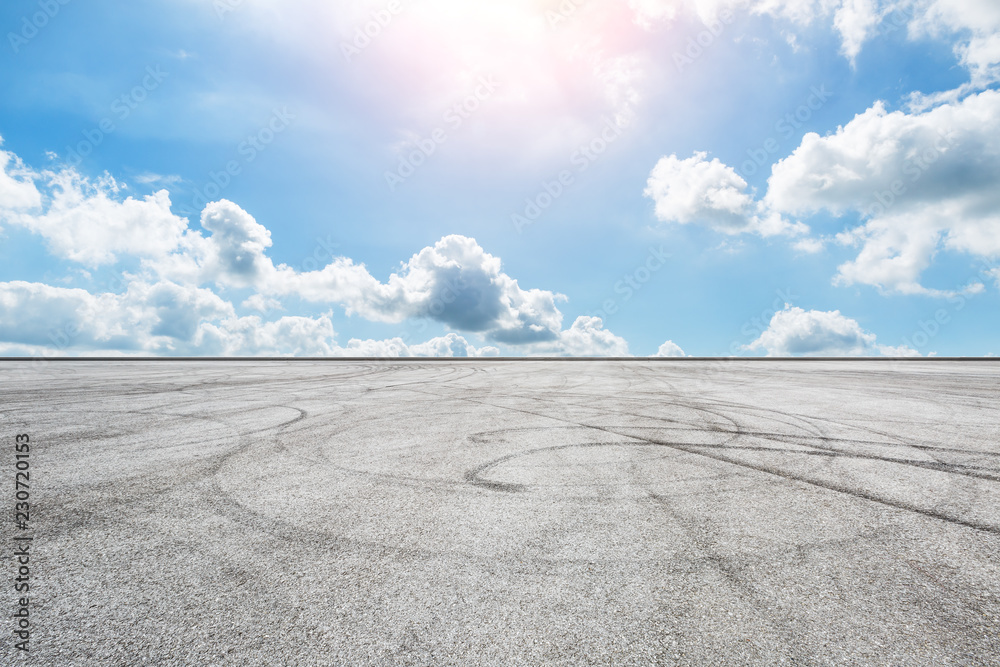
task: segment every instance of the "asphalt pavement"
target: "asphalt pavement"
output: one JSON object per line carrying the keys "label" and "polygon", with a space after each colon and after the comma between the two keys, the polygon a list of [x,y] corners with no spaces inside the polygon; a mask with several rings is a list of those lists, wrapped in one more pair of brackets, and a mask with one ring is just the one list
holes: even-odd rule
{"label": "asphalt pavement", "polygon": [[[0,530],[6,623],[0,664],[58,665],[1000,665],[1000,363],[981,361],[295,361],[1,362],[0,371],[1,501],[14,506],[14,435],[30,434],[31,528]],[[30,653],[15,651],[14,537],[31,534]]]}

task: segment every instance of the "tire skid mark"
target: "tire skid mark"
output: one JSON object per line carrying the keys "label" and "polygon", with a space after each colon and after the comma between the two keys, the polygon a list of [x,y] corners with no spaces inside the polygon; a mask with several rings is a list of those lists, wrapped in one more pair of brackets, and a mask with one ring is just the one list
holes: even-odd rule
{"label": "tire skid mark", "polygon": [[484,463],[466,472],[464,476],[465,481],[471,484],[497,491],[514,492],[519,492],[538,487],[535,485],[531,485],[502,482],[481,478],[482,474],[512,460],[547,452],[596,447],[652,446],[648,443],[636,438],[636,442],[624,442],[616,441],[606,442],[574,443],[537,448],[525,451],[509,454]]}
{"label": "tire skid mark", "polygon": [[[184,470],[189,473],[181,477],[175,474],[172,481],[163,480],[153,485],[154,489],[135,494],[121,495],[117,493],[122,487],[123,479],[111,480],[85,489],[85,493],[97,493],[103,504],[103,513],[125,506],[133,506],[138,503],[148,504],[154,499],[168,494],[176,490],[180,484],[192,485],[213,477],[227,460],[253,444],[247,437],[282,426],[266,427],[243,433],[236,431],[231,424],[216,417],[204,415],[167,415],[173,418],[181,418],[207,422],[223,426],[223,430],[232,434],[237,443],[235,448],[207,457],[202,460],[184,464],[175,470]],[[63,500],[61,495],[47,499],[46,504],[47,508],[60,509],[71,505],[80,495],[70,488],[66,493],[70,496]],[[59,535],[71,532],[79,527],[92,526],[97,522],[75,521],[66,526],[47,527],[47,533],[51,535]],[[125,479],[133,481],[150,481],[155,473],[141,472],[136,475]],[[89,519],[99,517],[97,513],[82,509]],[[301,414],[286,424],[302,419]],[[140,411],[130,411],[134,414],[145,414]],[[80,510],[73,510],[78,515]]]}
{"label": "tire skid mark", "polygon": [[[642,440],[706,458],[775,476],[786,480],[805,484],[935,519],[945,522],[983,532],[1000,535],[1000,527],[974,520],[965,519],[932,509],[917,506],[873,493],[862,489],[857,489],[833,482],[794,474],[776,466],[758,463],[753,463],[712,451],[706,451],[702,448],[640,436]],[[466,397],[458,397],[462,400],[481,404],[497,409],[505,409],[572,424],[601,431],[621,437],[634,437],[600,426],[586,424],[568,419],[508,406],[495,405],[479,400]],[[432,392],[426,391],[421,393],[442,398]]]}
{"label": "tire skid mark", "polygon": [[[934,462],[919,461],[912,459],[889,458],[873,455],[855,454],[813,442],[791,442],[817,450],[814,455],[828,454],[834,456],[883,461],[992,481],[1000,481],[1000,472],[989,468],[944,462],[936,458]],[[676,405],[716,416],[730,421],[738,430],[732,432],[738,435],[755,436],[774,441],[787,442],[787,439],[818,440],[822,443],[829,442],[847,442],[879,447],[890,447],[892,443],[858,440],[848,440],[830,437],[787,434],[774,434],[766,432],[744,430],[735,420],[724,413],[706,408],[699,404],[678,400]],[[824,421],[854,430],[863,430],[897,440],[897,446],[923,449],[931,446],[911,445],[894,436],[870,429],[866,429],[826,419]],[[601,410],[606,414],[625,415],[647,419],[676,423],[676,420],[628,412],[614,412],[607,410]],[[747,406],[737,403],[720,403],[737,409],[761,412],[767,415],[767,410]],[[934,448],[936,450],[975,455],[975,450],[963,450],[947,448]],[[537,397],[537,401],[553,402],[561,406],[572,405],[579,408],[588,409],[577,404],[557,402],[553,399]],[[721,445],[699,445],[680,443],[689,446],[717,447]],[[732,449],[754,450],[750,447],[732,447]],[[774,410],[774,413],[788,416],[792,414]],[[655,427],[627,427],[632,428],[657,428]],[[1000,452],[992,452],[993,455],[1000,456]],[[990,471],[983,473],[970,472],[977,471]],[[814,427],[818,432],[823,433],[821,429]],[[780,420],[772,420],[781,423],[787,423]]]}
{"label": "tire skid mark", "polygon": [[808,664],[813,661],[799,651],[791,628],[796,627],[795,618],[787,611],[765,597],[761,596],[753,586],[744,579],[739,563],[745,563],[745,557],[738,560],[720,555],[698,532],[689,527],[690,518],[674,512],[670,498],[650,492],[648,496],[663,511],[672,517],[675,525],[679,526],[687,536],[689,541],[701,555],[701,560],[711,566],[739,599],[745,602],[747,607],[754,613],[761,624],[770,629],[775,637],[779,638],[783,646],[785,655],[791,657],[793,664]]}

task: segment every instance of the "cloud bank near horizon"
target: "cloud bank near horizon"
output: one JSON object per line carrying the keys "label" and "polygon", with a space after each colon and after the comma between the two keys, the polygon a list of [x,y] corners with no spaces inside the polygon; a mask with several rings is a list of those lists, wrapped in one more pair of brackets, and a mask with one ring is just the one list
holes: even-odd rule
{"label": "cloud bank near horizon", "polygon": [[[114,290],[99,291],[20,281],[0,282],[0,341],[7,354],[38,354],[53,348],[67,352],[175,355],[456,356],[497,356],[501,344],[518,354],[590,356],[628,356],[627,342],[604,328],[600,318],[580,317],[565,329],[557,303],[566,301],[564,295],[541,289],[525,289],[502,269],[501,261],[468,237],[452,234],[414,254],[382,283],[352,259],[336,255],[325,267],[307,272],[273,262],[267,253],[272,244],[270,231],[237,205],[227,199],[209,203],[200,214],[200,229],[191,229],[188,220],[173,213],[168,190],[134,199],[110,174],[93,182],[70,168],[35,171],[12,153],[0,150],[0,225],[27,230],[43,240],[50,254],[86,276],[108,267],[119,272]],[[384,340],[352,340],[340,347],[329,314],[311,317],[283,316],[268,320],[290,299],[314,303],[375,322],[394,323],[425,319],[485,341],[477,347],[457,333],[408,344],[400,337]],[[243,299],[239,308],[230,299],[237,294]]]}

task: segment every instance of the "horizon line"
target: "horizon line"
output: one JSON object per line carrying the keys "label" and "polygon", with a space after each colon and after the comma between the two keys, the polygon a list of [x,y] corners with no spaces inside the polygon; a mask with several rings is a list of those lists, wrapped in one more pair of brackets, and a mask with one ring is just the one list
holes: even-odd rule
{"label": "horizon line", "polygon": [[184,361],[240,362],[259,361],[272,362],[276,361],[369,362],[403,362],[492,361],[503,362],[526,361],[603,361],[616,362],[639,361],[674,362],[717,361],[764,361],[768,362],[785,361],[881,361],[885,362],[900,361],[916,362],[923,361],[1000,361],[1000,357],[981,356],[977,357],[958,356],[938,357],[835,356],[831,357],[808,356],[794,357],[735,357],[731,356],[687,357],[594,357],[576,356],[554,357],[396,357],[335,357],[273,356],[261,357],[245,356],[211,357],[207,356],[185,357],[154,356],[138,357],[103,357],[95,356],[25,357],[0,357],[0,362],[30,362],[34,361],[49,362],[120,362],[139,361],[143,362]]}

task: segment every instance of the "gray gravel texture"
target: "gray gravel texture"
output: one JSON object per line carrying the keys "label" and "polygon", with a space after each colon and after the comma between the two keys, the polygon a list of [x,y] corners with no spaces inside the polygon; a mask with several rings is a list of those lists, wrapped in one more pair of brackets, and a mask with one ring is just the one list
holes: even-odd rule
{"label": "gray gravel texture", "polygon": [[[767,361],[473,361],[3,362],[0,366],[4,503],[13,502],[13,435],[27,432],[32,437],[32,650],[27,658],[12,651],[10,628],[3,628],[2,664],[94,665],[1000,665],[1000,364],[985,362]],[[14,609],[10,520],[2,528],[3,609]]]}

